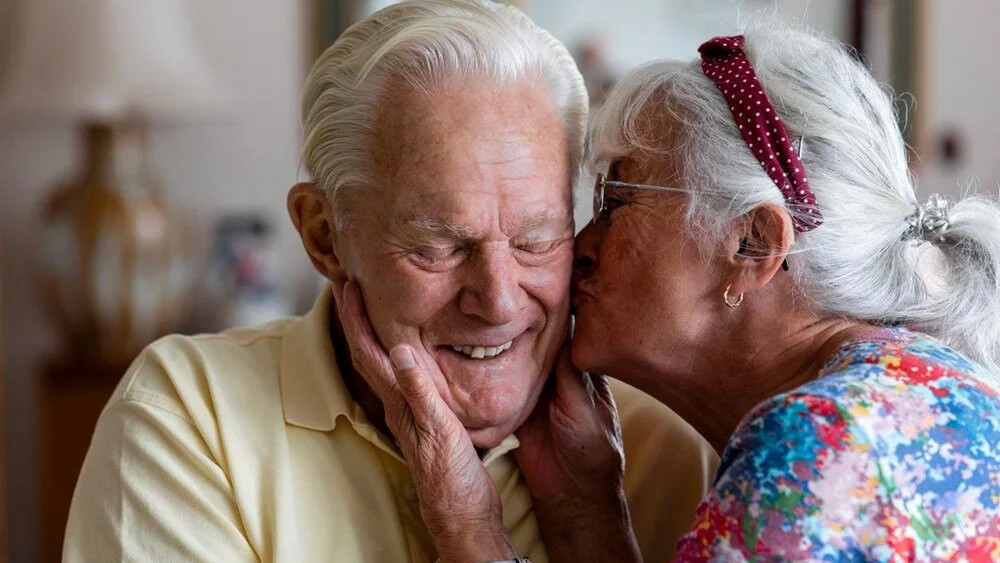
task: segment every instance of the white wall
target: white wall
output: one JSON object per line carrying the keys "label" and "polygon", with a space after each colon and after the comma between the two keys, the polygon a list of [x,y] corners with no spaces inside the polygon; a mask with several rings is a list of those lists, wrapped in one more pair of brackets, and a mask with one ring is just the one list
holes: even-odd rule
{"label": "white wall", "polygon": [[[153,161],[173,199],[185,208],[204,236],[214,215],[224,211],[258,209],[269,212],[278,228],[282,267],[292,287],[307,281],[309,267],[285,215],[285,193],[296,178],[299,151],[298,100],[305,67],[304,0],[283,1],[263,0],[187,0],[186,4],[207,57],[236,104],[226,120],[216,124],[157,127],[151,135]],[[35,384],[39,366],[54,350],[54,338],[40,309],[28,267],[39,240],[37,213],[48,186],[72,168],[77,148],[74,129],[66,123],[41,123],[22,126],[0,126],[0,235],[3,245],[2,313],[5,435],[6,442],[7,518],[11,562],[34,561],[36,553],[35,408]],[[12,0],[0,4],[0,38],[11,25]],[[8,50],[7,40],[0,40],[0,56]]]}
{"label": "white wall", "polygon": [[[781,17],[786,21],[801,23],[847,40],[849,7],[849,0],[662,0],[658,1],[642,0],[522,0],[515,3],[526,11],[538,25],[548,30],[573,52],[581,39],[601,45],[605,63],[614,74],[620,74],[636,66],[655,59],[695,60],[698,56],[697,48],[705,41],[719,35],[731,35],[739,33],[743,24],[753,18]],[[592,214],[589,191],[591,183],[584,178],[576,195],[575,216],[578,229],[584,227]]]}
{"label": "white wall", "polygon": [[[923,197],[935,192],[958,197],[970,184],[996,196],[1000,190],[1000,112],[995,101],[1000,89],[1000,65],[996,60],[994,27],[1000,19],[1000,2],[993,0],[926,0],[925,26],[916,39],[926,51],[924,89],[912,115],[927,133],[924,146],[917,147],[921,158],[917,165],[918,194]],[[775,14],[798,21],[847,41],[849,35],[851,3],[847,0],[620,0],[610,3],[603,0],[523,0],[518,3],[540,24],[571,47],[581,38],[596,38],[605,44],[610,64],[619,72],[654,58],[695,58],[698,45],[708,37],[736,32],[741,22],[756,14]],[[941,162],[938,144],[940,134],[957,130],[965,152],[958,166],[947,167]],[[590,214],[588,210],[581,210],[581,216]],[[582,199],[581,209],[589,204]]]}
{"label": "white wall", "polygon": [[606,44],[613,66],[621,71],[656,58],[695,59],[699,45],[714,36],[735,34],[740,30],[739,24],[756,15],[777,14],[788,20],[804,21],[809,25],[843,38],[847,31],[847,0],[746,0],[739,2],[728,0],[620,0],[613,2],[602,0],[524,0],[519,3],[536,22],[570,47],[581,37],[596,37]]}
{"label": "white wall", "polygon": [[[1000,63],[997,59],[995,26],[1000,19],[1000,2],[992,0],[934,0],[927,5],[928,34],[923,40],[928,49],[925,99],[917,100],[916,114],[925,121],[931,143],[921,151],[924,158],[920,166],[919,191],[922,197],[935,192],[959,196],[970,184],[977,185],[982,193],[1000,194],[1000,108],[997,101],[1000,94]],[[942,163],[934,141],[946,131],[957,131],[963,142],[964,158],[954,167],[947,167]]]}

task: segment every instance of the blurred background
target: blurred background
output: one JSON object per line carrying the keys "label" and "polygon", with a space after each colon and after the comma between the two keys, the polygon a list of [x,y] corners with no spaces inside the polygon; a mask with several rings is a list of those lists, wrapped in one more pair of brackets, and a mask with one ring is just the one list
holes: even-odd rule
{"label": "blurred background", "polygon": [[[0,0],[0,382],[2,438],[0,453],[0,561],[57,561],[70,495],[97,416],[135,351],[165,332],[204,332],[304,311],[320,287],[285,215],[286,190],[300,178],[298,105],[301,85],[311,62],[348,24],[392,2],[381,0]],[[574,51],[595,104],[620,73],[651,58],[694,58],[698,44],[714,35],[736,33],[739,23],[759,14],[802,22],[851,43],[880,80],[907,96],[903,128],[912,148],[912,166],[922,197],[934,192],[957,195],[972,186],[996,196],[1000,180],[1000,113],[992,102],[1000,88],[1000,66],[994,59],[993,24],[1000,20],[1000,1],[987,0],[521,0],[513,1]]]}

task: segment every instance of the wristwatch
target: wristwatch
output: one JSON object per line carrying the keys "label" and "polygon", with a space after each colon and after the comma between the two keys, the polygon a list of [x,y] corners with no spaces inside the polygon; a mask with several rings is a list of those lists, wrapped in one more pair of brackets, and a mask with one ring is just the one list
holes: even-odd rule
{"label": "wristwatch", "polygon": [[486,563],[532,563],[530,559],[526,557],[517,557],[517,558],[505,560],[501,560],[489,562]]}

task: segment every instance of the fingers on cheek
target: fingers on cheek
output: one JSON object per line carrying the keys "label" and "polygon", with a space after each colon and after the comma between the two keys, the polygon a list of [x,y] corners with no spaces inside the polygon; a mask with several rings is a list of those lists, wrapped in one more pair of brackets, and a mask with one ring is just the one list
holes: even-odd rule
{"label": "fingers on cheek", "polygon": [[367,322],[367,318],[358,288],[352,283],[351,288],[344,291],[344,302],[339,308],[341,319],[346,329],[358,336],[364,334]]}
{"label": "fingers on cheek", "polygon": [[384,362],[382,361],[384,354],[380,348],[375,344],[371,342],[365,342],[361,344],[362,349],[361,354],[364,363],[370,364],[371,368],[384,371]]}
{"label": "fingers on cheek", "polygon": [[569,435],[574,438],[579,435],[579,431],[585,428],[580,419],[576,409],[569,409],[558,406],[560,405],[553,404],[550,408],[550,422],[557,427],[570,430]]}
{"label": "fingers on cheek", "polygon": [[446,415],[442,412],[443,400],[435,384],[433,376],[426,370],[422,362],[412,369],[396,371],[396,378],[401,391],[410,405],[421,413],[423,418],[440,421]]}
{"label": "fingers on cheek", "polygon": [[409,409],[405,402],[397,394],[395,398],[391,398],[385,402],[385,421],[393,435],[398,439],[401,447],[411,441],[402,438],[413,435],[417,430],[415,421],[411,414]]}
{"label": "fingers on cheek", "polygon": [[441,432],[438,426],[441,424],[440,419],[434,412],[425,409],[420,411],[420,416],[415,416],[414,422],[417,431],[420,435],[422,441],[426,443],[434,449],[440,441]]}
{"label": "fingers on cheek", "polygon": [[453,431],[465,432],[459,424],[453,424],[453,415],[438,397],[427,394],[437,392],[432,387],[422,389],[420,398],[412,397],[407,397],[406,401],[413,414],[414,430],[420,435],[420,441],[426,445],[424,450],[430,452],[441,452],[454,436]]}
{"label": "fingers on cheek", "polygon": [[400,415],[397,409],[386,409],[385,421],[390,430],[400,443],[401,448],[404,443],[398,439],[402,436],[407,433],[403,416]]}
{"label": "fingers on cheek", "polygon": [[374,359],[367,355],[358,348],[352,348],[351,353],[352,363],[354,368],[365,380],[379,396],[380,399],[385,400],[384,393],[386,389],[382,389],[384,377],[377,373],[378,368],[378,364],[373,361]]}
{"label": "fingers on cheek", "polygon": [[348,345],[349,350],[351,354],[354,367],[358,369],[358,359],[360,351],[359,342],[360,332],[357,327],[355,317],[343,308],[338,310],[341,322]]}
{"label": "fingers on cheek", "polygon": [[415,403],[420,404],[425,400],[418,378],[421,376],[417,373],[418,369],[411,369],[407,370],[400,370],[396,372],[396,377],[400,390],[406,398],[408,403]]}

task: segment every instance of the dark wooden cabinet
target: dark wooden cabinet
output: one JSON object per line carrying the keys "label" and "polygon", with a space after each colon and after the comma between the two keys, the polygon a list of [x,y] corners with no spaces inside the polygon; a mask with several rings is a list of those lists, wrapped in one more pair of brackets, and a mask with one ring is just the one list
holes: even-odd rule
{"label": "dark wooden cabinet", "polygon": [[[5,436],[5,414],[3,406],[4,400],[3,343],[2,321],[0,321],[0,561],[5,561],[8,555],[6,516],[7,501],[5,491],[6,474],[4,470],[4,454],[6,441],[1,437]],[[2,284],[2,277],[3,249],[0,245],[0,304],[2,304],[3,289]],[[4,314],[0,309],[0,320]]]}
{"label": "dark wooden cabinet", "polygon": [[96,421],[125,371],[128,365],[98,366],[61,362],[50,365],[44,369],[39,391],[39,479],[41,528],[39,553],[45,562],[60,562],[64,533],[70,505],[79,472],[91,440]]}

